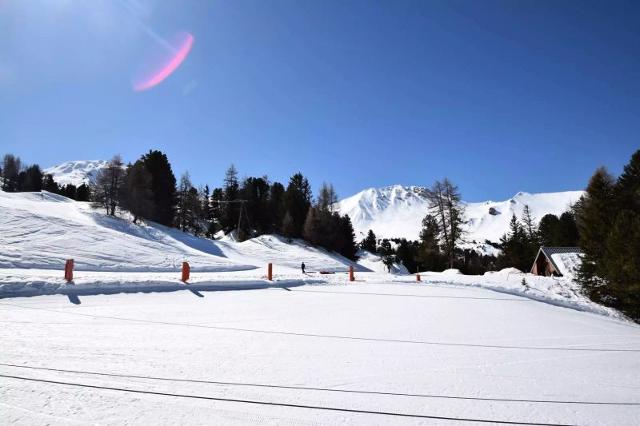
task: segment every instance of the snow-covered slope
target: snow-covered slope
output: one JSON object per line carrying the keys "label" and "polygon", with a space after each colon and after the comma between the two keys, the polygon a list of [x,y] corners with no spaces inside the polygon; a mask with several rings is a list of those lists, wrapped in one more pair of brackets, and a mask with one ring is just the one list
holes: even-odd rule
{"label": "snow-covered slope", "polygon": [[[421,228],[421,222],[427,212],[426,190],[422,187],[396,185],[382,188],[370,188],[338,202],[339,211],[350,216],[358,238],[362,238],[370,228],[380,238],[398,238],[417,239]],[[495,242],[508,230],[509,222],[513,214],[520,217],[525,205],[529,205],[534,218],[538,221],[546,214],[560,214],[568,209],[570,205],[579,199],[584,191],[569,191],[565,192],[532,194],[521,192],[508,200],[495,202],[493,201],[466,203],[466,240],[477,247],[487,240]]]}
{"label": "snow-covered slope", "polygon": [[[294,270],[298,272],[301,262],[305,262],[309,271],[346,271],[351,262],[341,256],[310,246],[300,241],[287,242],[276,236],[264,236],[240,243],[229,241],[217,241],[201,238],[153,223],[134,225],[128,218],[108,217],[100,210],[93,209],[88,203],[77,202],[64,197],[46,192],[38,193],[7,193],[0,191],[0,268],[61,269],[66,258],[74,258],[77,270],[89,271],[137,272],[141,271],[164,272],[179,270],[183,260],[189,261],[194,271],[222,272],[265,268],[267,263],[273,263],[279,272]],[[359,271],[367,269],[354,264]]]}
{"label": "snow-covered slope", "polygon": [[45,174],[51,174],[56,182],[61,185],[71,184],[77,186],[90,183],[94,180],[99,170],[105,167],[109,163],[104,160],[81,160],[79,161],[69,161],[43,170]]}

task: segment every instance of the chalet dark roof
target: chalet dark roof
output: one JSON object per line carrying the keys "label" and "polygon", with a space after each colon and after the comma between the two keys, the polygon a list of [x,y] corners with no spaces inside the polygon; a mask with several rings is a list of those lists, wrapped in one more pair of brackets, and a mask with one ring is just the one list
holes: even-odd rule
{"label": "chalet dark roof", "polygon": [[557,264],[556,264],[551,255],[553,254],[557,254],[574,253],[581,254],[582,250],[578,247],[548,247],[542,246],[540,249],[552,264],[556,271],[560,271]]}
{"label": "chalet dark roof", "polygon": [[581,249],[578,247],[548,247],[542,246],[541,249],[549,258],[552,254],[565,253],[582,253]]}

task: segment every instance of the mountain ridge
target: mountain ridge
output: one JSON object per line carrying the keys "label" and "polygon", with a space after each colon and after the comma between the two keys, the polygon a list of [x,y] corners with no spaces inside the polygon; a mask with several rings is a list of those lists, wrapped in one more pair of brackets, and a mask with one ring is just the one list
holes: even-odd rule
{"label": "mountain ridge", "polygon": [[[378,188],[368,188],[339,201],[336,206],[339,213],[350,215],[357,239],[362,239],[371,228],[378,238],[404,238],[413,240],[418,239],[422,221],[428,210],[426,195],[427,188],[420,186],[392,185]],[[525,205],[528,205],[537,223],[546,214],[559,215],[568,210],[584,193],[583,191],[572,191],[537,193],[521,192],[506,200],[500,201],[463,202],[465,209],[465,220],[466,242],[463,246],[475,248],[486,253],[493,253],[497,251],[485,241],[498,242],[500,237],[509,230],[509,222],[513,214],[520,218]]]}

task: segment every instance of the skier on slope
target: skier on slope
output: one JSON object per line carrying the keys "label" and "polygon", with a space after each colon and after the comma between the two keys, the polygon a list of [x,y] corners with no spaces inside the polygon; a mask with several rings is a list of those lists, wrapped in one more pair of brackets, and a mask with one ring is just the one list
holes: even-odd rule
{"label": "skier on slope", "polygon": [[304,262],[302,262],[301,265],[301,269],[303,274],[306,274],[305,270],[306,266]]}

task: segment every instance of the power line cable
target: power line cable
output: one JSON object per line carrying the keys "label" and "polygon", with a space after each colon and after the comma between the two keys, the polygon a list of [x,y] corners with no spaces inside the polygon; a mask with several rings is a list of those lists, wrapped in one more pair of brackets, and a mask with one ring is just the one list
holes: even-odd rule
{"label": "power line cable", "polygon": [[81,383],[67,382],[0,374],[0,377],[19,380],[68,386],[133,393],[194,399],[259,405],[272,406],[328,411],[389,416],[409,418],[442,420],[464,422],[471,422],[501,424],[520,425],[557,426],[572,426],[574,425],[552,423],[530,422],[485,419],[469,418],[462,418],[445,416],[425,415],[404,413],[381,411],[353,409],[324,406],[318,406],[255,400],[183,394],[142,390],[105,386],[92,385]]}
{"label": "power line cable", "polygon": [[446,395],[422,394],[357,390],[296,386],[239,382],[233,382],[206,380],[159,377],[138,375],[97,372],[81,370],[73,370],[45,367],[41,367],[4,363],[0,363],[0,366],[37,370],[111,377],[141,379],[150,380],[207,384],[230,386],[252,387],[317,391],[356,394],[366,394],[390,396],[425,398],[435,398],[480,401],[503,402],[539,403],[556,404],[599,405],[634,406],[640,406],[640,402],[603,402],[581,401],[553,400],[520,399],[508,398],[470,397]]}

